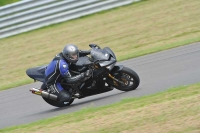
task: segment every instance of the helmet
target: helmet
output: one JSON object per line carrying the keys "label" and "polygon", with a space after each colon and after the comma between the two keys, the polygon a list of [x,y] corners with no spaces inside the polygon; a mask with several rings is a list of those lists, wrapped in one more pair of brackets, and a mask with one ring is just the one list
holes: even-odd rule
{"label": "helmet", "polygon": [[64,48],[62,52],[62,53],[64,57],[68,62],[75,63],[78,61],[79,56],[79,52],[78,47],[72,44],[67,44]]}

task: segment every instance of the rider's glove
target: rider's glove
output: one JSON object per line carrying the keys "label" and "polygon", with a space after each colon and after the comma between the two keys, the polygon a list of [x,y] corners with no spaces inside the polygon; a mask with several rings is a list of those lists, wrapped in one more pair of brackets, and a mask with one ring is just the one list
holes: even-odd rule
{"label": "rider's glove", "polygon": [[92,70],[90,69],[88,69],[84,74],[85,77],[91,77],[92,75]]}

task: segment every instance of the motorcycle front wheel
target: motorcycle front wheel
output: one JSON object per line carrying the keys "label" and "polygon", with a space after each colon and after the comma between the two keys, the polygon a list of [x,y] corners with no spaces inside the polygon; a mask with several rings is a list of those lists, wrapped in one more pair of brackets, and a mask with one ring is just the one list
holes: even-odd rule
{"label": "motorcycle front wheel", "polygon": [[110,78],[108,81],[109,84],[115,88],[122,91],[129,91],[134,90],[138,87],[140,83],[140,79],[137,73],[131,69],[126,67],[125,66],[122,70],[116,73],[113,74],[115,75],[112,75],[114,78],[121,82],[121,83],[118,82]]}

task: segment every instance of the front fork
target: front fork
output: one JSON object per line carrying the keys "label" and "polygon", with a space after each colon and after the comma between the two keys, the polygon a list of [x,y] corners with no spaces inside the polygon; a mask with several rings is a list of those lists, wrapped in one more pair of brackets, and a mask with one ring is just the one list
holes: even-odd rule
{"label": "front fork", "polygon": [[[117,79],[113,76],[111,74],[108,74],[108,77],[110,77],[111,79],[115,81],[114,83],[115,85],[119,85],[117,83],[120,83],[120,84],[124,85],[124,83],[121,81]],[[116,83],[116,82],[118,82]]]}

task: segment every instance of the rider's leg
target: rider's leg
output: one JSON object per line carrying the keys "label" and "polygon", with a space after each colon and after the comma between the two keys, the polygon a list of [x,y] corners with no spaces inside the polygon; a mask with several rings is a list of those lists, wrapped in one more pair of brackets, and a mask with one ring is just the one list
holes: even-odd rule
{"label": "rider's leg", "polygon": [[56,82],[58,83],[48,86],[49,90],[50,88],[51,93],[52,93],[58,96],[58,99],[63,102],[69,102],[71,99],[72,98],[70,93],[68,93],[70,92],[64,89],[63,88],[59,82]]}
{"label": "rider's leg", "polygon": [[45,84],[46,83],[43,83],[40,88],[40,90],[47,90],[47,88]]}

